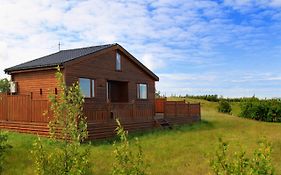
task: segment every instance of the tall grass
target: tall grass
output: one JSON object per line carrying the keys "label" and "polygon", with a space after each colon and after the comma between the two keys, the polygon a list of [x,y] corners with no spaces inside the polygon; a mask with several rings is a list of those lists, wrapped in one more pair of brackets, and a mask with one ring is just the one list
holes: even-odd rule
{"label": "tall grass", "polygon": [[[207,174],[212,171],[209,165],[209,160],[217,144],[218,137],[222,137],[227,142],[231,143],[231,151],[236,152],[242,149],[248,153],[253,155],[259,139],[264,136],[272,145],[272,160],[276,175],[281,173],[281,123],[268,123],[246,119],[235,116],[235,111],[239,112],[236,103],[232,103],[233,115],[223,114],[217,112],[217,103],[187,98],[186,101],[200,103],[202,107],[202,122],[190,125],[177,126],[172,130],[157,130],[140,133],[129,134],[129,140],[134,146],[135,140],[132,138],[136,136],[141,140],[141,145],[146,158],[150,164],[147,170],[153,174],[165,174],[169,175],[180,174],[189,174],[193,175],[203,174]],[[8,154],[5,174],[9,174],[13,175],[20,174],[33,174],[32,160],[29,151],[36,136],[24,134],[10,133],[8,143],[13,145],[13,151]],[[112,154],[114,148],[112,147],[113,139],[93,142],[90,148],[91,155],[90,159],[90,163],[95,165],[91,169],[94,174],[108,174],[114,161],[114,157]],[[46,139],[41,140],[45,143],[47,148],[51,148],[52,144]],[[121,143],[116,142],[116,146]]]}

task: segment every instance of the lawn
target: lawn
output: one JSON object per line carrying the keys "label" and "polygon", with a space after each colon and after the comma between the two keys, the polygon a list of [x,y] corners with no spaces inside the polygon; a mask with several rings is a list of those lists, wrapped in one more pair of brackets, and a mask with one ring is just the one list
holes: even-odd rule
{"label": "lawn", "polygon": [[[148,169],[152,174],[207,174],[211,171],[209,167],[209,163],[210,157],[213,153],[218,143],[218,138],[222,137],[224,141],[228,141],[231,145],[230,149],[237,150],[243,148],[250,154],[257,147],[257,143],[261,137],[265,137],[272,143],[273,151],[272,156],[276,173],[281,175],[281,124],[277,123],[269,123],[254,121],[237,117],[233,115],[220,114],[216,110],[217,103],[209,102],[201,100],[193,100],[190,102],[200,102],[202,106],[202,122],[195,124],[176,127],[172,130],[156,130],[140,134],[140,133],[131,135],[131,137],[138,136],[142,145],[144,150],[145,158],[150,165]],[[36,137],[30,135],[13,133],[9,133],[9,142],[13,147],[12,151],[7,156],[8,161],[5,167],[6,169],[4,174],[33,174],[33,166],[31,152],[33,142]],[[93,174],[109,174],[113,160],[113,153],[112,140],[106,141],[99,141],[91,144],[91,161]],[[234,115],[236,115],[239,110],[236,103]],[[50,146],[49,142],[45,142]]]}

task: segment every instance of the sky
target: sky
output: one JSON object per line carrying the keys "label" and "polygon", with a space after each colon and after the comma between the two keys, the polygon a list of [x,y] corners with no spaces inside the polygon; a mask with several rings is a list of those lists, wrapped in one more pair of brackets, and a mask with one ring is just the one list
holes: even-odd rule
{"label": "sky", "polygon": [[155,73],[161,79],[156,84],[156,88],[164,95],[187,95],[217,94],[227,97],[255,96],[264,98],[281,97],[281,0],[155,0],[100,0],[82,1],[33,0],[1,0],[0,9],[0,78],[8,77],[4,73],[3,69],[58,51],[58,43],[61,42],[61,49],[67,49],[113,43],[117,43],[121,45]]}

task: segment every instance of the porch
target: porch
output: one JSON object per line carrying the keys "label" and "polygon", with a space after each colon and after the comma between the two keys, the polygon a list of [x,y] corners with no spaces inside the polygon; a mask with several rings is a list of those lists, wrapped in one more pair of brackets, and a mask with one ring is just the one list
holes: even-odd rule
{"label": "porch", "polygon": [[[173,125],[174,124],[192,123],[200,120],[200,104],[191,104],[184,101],[167,101],[167,99],[156,99],[155,103],[148,103],[144,101],[122,102],[101,103],[93,102],[85,102],[84,107],[84,112],[87,117],[88,124],[89,138],[93,139],[109,137],[115,135],[116,124],[115,119],[119,118],[126,130],[130,131],[141,131],[153,128],[153,127],[157,126],[156,118],[159,117],[163,118]],[[13,130],[26,133],[34,133],[42,135],[48,135],[48,129],[47,125],[49,120],[52,116],[50,109],[50,103],[46,100],[40,100],[32,99],[32,95],[10,95],[0,94],[0,128],[4,129]],[[49,112],[45,115],[42,114],[47,111]]]}

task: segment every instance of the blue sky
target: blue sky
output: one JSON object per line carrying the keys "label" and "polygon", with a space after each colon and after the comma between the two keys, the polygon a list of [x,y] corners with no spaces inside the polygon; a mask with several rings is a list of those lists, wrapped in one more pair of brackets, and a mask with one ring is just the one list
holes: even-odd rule
{"label": "blue sky", "polygon": [[[1,1],[0,10],[0,70],[48,54],[58,51],[58,42],[62,43],[62,49],[89,46],[108,43],[119,43],[159,76],[161,81],[157,83],[157,89],[166,95],[175,94],[217,94],[229,97],[251,96],[255,95],[259,97],[281,97],[281,0],[220,0],[216,1],[206,0],[145,0],[141,1],[135,0],[126,0],[61,1],[52,0],[38,1],[8,1]],[[0,77],[7,76],[1,70]]]}

